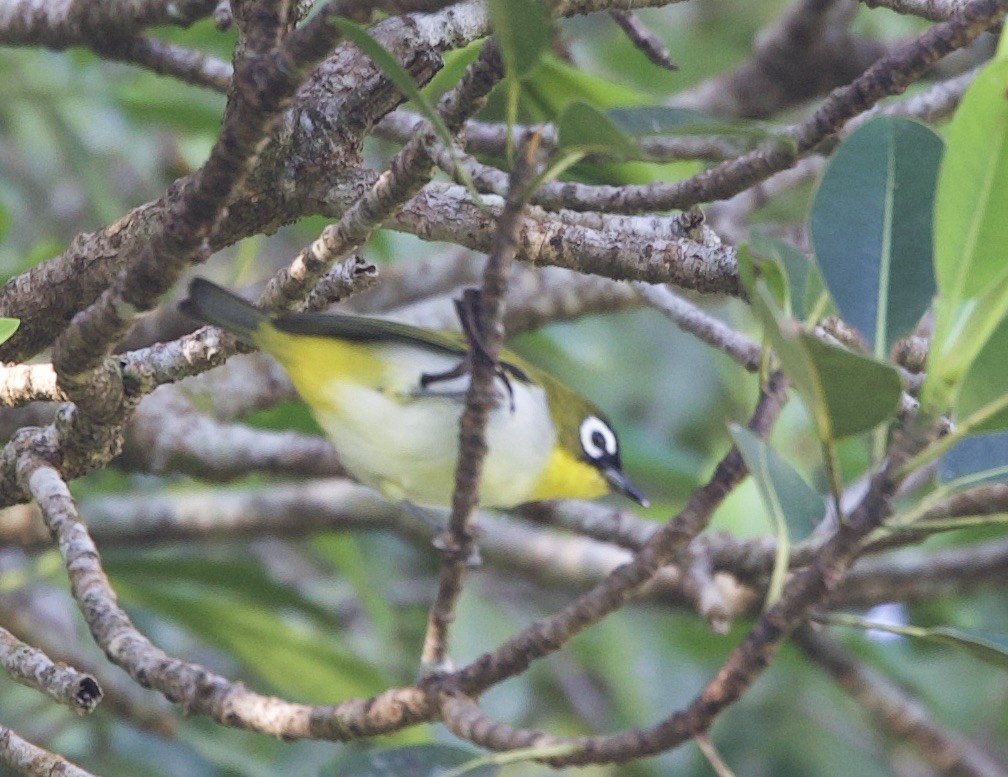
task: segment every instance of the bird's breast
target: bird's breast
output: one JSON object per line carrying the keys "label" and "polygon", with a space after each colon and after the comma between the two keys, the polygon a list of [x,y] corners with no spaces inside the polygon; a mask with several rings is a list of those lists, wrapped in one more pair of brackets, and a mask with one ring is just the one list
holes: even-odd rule
{"label": "bird's breast", "polygon": [[[388,498],[441,508],[450,504],[458,453],[459,422],[469,382],[468,374],[421,387],[420,376],[447,372],[459,363],[451,354],[430,353],[399,344],[384,349],[381,358],[383,369],[378,379],[333,374],[323,383],[322,400],[310,401],[319,422],[336,447],[343,464],[359,480],[382,491]],[[502,381],[495,382],[499,400],[489,415],[486,436],[488,452],[484,462],[480,503],[487,507],[509,507],[528,500],[539,482],[557,440],[544,391],[536,385],[510,378],[514,408]]]}

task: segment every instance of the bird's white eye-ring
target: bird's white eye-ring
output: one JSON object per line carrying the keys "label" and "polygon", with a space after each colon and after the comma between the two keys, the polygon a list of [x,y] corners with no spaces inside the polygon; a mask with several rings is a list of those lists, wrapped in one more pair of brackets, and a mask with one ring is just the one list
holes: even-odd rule
{"label": "bird's white eye-ring", "polygon": [[579,431],[582,448],[590,460],[596,461],[617,454],[617,442],[615,434],[607,424],[596,416],[588,416],[581,423]]}

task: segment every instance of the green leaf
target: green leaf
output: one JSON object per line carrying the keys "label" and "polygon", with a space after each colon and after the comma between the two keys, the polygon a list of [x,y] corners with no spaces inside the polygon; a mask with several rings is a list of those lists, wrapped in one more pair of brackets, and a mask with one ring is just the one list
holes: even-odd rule
{"label": "green leaf", "polygon": [[232,655],[280,693],[296,696],[308,702],[330,703],[347,698],[373,695],[387,687],[389,679],[385,674],[344,647],[329,633],[320,633],[290,624],[260,604],[249,602],[211,590],[191,586],[165,585],[164,580],[146,580],[132,576],[128,581],[117,577],[117,588],[126,602],[143,606],[177,622],[208,642]]}
{"label": "green leaf", "polygon": [[307,599],[294,589],[280,584],[266,574],[260,565],[247,560],[230,559],[224,560],[174,554],[165,557],[147,553],[138,556],[134,554],[128,556],[117,553],[106,556],[105,568],[110,575],[126,583],[158,581],[165,586],[178,585],[192,585],[221,595],[238,597],[265,607],[291,609],[313,618],[326,629],[339,627],[339,623],[333,614],[325,608]]}
{"label": "green leaf", "polygon": [[0,344],[7,341],[18,329],[20,323],[20,319],[14,318],[0,317]]}
{"label": "green leaf", "polygon": [[650,105],[650,106],[614,108],[608,111],[608,116],[621,131],[632,137],[639,137],[661,135],[718,135],[742,137],[760,140],[774,136],[764,125],[752,122],[738,121],[733,122],[714,118],[695,110],[686,108]]}
{"label": "green leaf", "polygon": [[[994,287],[1003,287],[1008,271],[1004,258],[1004,246],[1008,244],[1008,126],[1008,59],[990,63],[978,74],[964,96],[949,127],[946,151],[939,170],[934,216],[935,274],[939,293],[935,313],[935,324],[929,363],[929,379],[925,387],[925,401],[945,410],[970,361],[1008,308],[1008,294],[991,294]],[[965,325],[979,299],[984,298],[986,331],[977,332]]]}
{"label": "green leaf", "polygon": [[782,519],[789,538],[797,540],[805,538],[822,518],[825,511],[825,501],[785,459],[746,427],[732,423],[728,429],[758,487],[766,507],[773,517]]}
{"label": "green leaf", "polygon": [[891,417],[896,408],[902,387],[898,374],[891,366],[867,357],[824,342],[803,331],[800,338],[815,368],[816,376],[820,382],[823,400],[836,438],[841,438],[869,430]]}
{"label": "green leaf", "polygon": [[892,367],[867,357],[823,342],[804,331],[792,320],[784,318],[763,282],[757,281],[752,298],[754,310],[764,326],[767,336],[785,371],[790,377],[809,410],[821,439],[825,441],[835,440],[872,429],[893,414],[901,391],[901,384],[897,373]]}
{"label": "green leaf", "polygon": [[522,105],[530,121],[551,121],[560,115],[565,107],[574,101],[582,101],[602,111],[629,106],[653,104],[653,98],[617,82],[565,63],[548,52],[533,73],[525,80]]}
{"label": "green leaf", "polygon": [[842,143],[828,166],[814,199],[810,216],[811,238],[826,285],[841,316],[862,334],[877,358],[884,358],[893,342],[912,331],[930,304],[936,288],[932,271],[932,213],[942,142],[938,135],[926,126],[906,118],[881,116],[860,127]]}
{"label": "green leaf", "polygon": [[831,624],[849,626],[861,629],[879,631],[915,638],[960,649],[983,662],[1002,669],[1008,669],[1008,634],[995,634],[949,627],[929,627],[905,626],[874,622],[848,615],[830,615],[827,620]]}
{"label": "green leaf", "polygon": [[576,101],[567,106],[557,121],[560,150],[567,153],[576,152],[586,153],[601,152],[624,158],[631,158],[638,154],[638,149],[605,114],[584,102]]}
{"label": "green leaf", "polygon": [[[979,297],[965,300],[956,309],[955,318],[948,323],[948,331],[940,343],[933,338],[928,357],[928,371],[922,391],[922,398],[925,405],[943,413],[956,403],[957,395],[966,376],[977,358],[997,329],[1008,308],[1008,274]],[[936,303],[936,309],[943,306],[940,296]]]}
{"label": "green leaf", "polygon": [[983,482],[1008,480],[1008,431],[967,437],[957,443],[944,454],[939,461],[938,472],[938,481],[959,487],[973,486]]}
{"label": "green leaf", "polygon": [[[331,766],[322,768],[319,772],[319,777],[440,777],[480,756],[476,751],[446,745],[432,744],[393,748],[373,749],[353,753]],[[465,773],[474,777],[495,777],[500,771],[498,767],[485,765]]]}
{"label": "green leaf", "polygon": [[[576,101],[582,101],[603,112],[609,109],[653,103],[653,99],[618,82],[572,67],[548,52],[542,58],[538,67],[522,80],[519,104],[523,120],[533,123],[545,121],[556,122],[567,106]],[[701,171],[703,163],[692,160],[688,161],[661,164],[641,161],[615,162],[580,162],[575,170],[577,180],[588,183],[613,184],[642,184],[658,180],[665,181],[681,180]],[[505,96],[494,92],[487,110],[488,115],[494,115],[494,104]],[[504,104],[498,104],[496,115],[507,116]],[[633,157],[639,157],[639,151],[635,146]]]}
{"label": "green leaf", "polygon": [[766,606],[774,604],[780,597],[787,572],[791,540],[804,538],[824,515],[825,502],[784,459],[747,428],[732,423],[729,428],[731,435],[756,483],[765,507],[772,520],[772,526],[777,543],[774,565],[766,598]]}
{"label": "green leaf", "polygon": [[371,36],[363,26],[344,18],[336,17],[330,21],[341,33],[367,55],[389,80],[414,104],[424,117],[428,119],[441,139],[450,149],[453,144],[451,134],[441,117],[427,98],[420,92],[409,72],[382,46]]}
{"label": "green leaf", "polygon": [[508,162],[512,163],[513,147],[513,126],[517,122],[521,89],[521,80],[534,69],[548,45],[552,32],[551,20],[545,6],[536,0],[488,0],[488,10],[492,27],[504,61],[506,74],[506,123],[507,127],[506,144]]}
{"label": "green leaf", "polygon": [[[1008,319],[1003,319],[974,360],[963,381],[955,400],[954,417],[962,424],[968,424],[970,434],[1008,429]],[[978,424],[970,419],[982,418]]]}
{"label": "green leaf", "polygon": [[520,79],[533,69],[548,46],[552,35],[552,24],[548,10],[543,3],[536,0],[488,0],[488,9],[492,28],[497,39],[508,75]]}
{"label": "green leaf", "polygon": [[[755,262],[786,314],[804,320],[812,311],[812,307],[822,290],[823,282],[816,265],[804,254],[786,242],[754,230],[750,236],[749,250],[751,261]],[[767,269],[771,263],[777,267],[781,278],[773,280]]]}

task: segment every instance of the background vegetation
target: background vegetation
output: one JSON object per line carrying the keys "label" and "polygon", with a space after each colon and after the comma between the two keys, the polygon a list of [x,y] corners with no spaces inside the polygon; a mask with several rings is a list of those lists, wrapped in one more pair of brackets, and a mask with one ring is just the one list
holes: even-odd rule
{"label": "background vegetation", "polygon": [[[1008,181],[1005,105],[995,105],[1005,60],[987,66],[992,86],[954,146],[948,122],[967,85],[994,54],[1004,3],[729,2],[714,0],[641,9],[631,21],[654,35],[635,44],[607,12],[558,21],[540,51],[512,3],[517,36],[500,38],[510,70],[470,129],[468,155],[446,149],[436,133],[413,127],[478,57],[477,23],[440,43],[393,47],[425,97],[372,127],[383,115],[347,118],[303,91],[250,180],[211,203],[240,226],[215,223],[205,265],[200,238],[147,315],[97,347],[125,375],[126,397],[112,414],[119,444],[102,444],[93,377],[72,363],[78,348],[66,337],[50,351],[71,315],[93,303],[190,192],[173,182],[196,174],[215,148],[227,102],[228,62],[256,48],[256,19],[239,11],[287,3],[176,3],[183,25],[155,3],[107,3],[125,14],[145,4],[150,12],[24,30],[11,20],[0,38],[0,313],[22,320],[9,343],[0,423],[6,439],[0,516],[0,627],[96,679],[105,697],[83,717],[35,688],[0,677],[1,774],[49,774],[46,755],[26,766],[12,732],[96,775],[319,775],[436,774],[486,752],[434,722],[394,727],[391,735],[286,741],[220,724],[218,714],[139,685],[97,648],[67,582],[67,537],[29,501],[31,466],[62,472],[99,549],[118,600],[143,635],[168,654],[264,693],[319,706],[412,686],[442,562],[423,526],[339,478],[338,461],[280,373],[259,355],[239,355],[204,375],[214,345],[194,353],[195,369],[166,367],[157,390],[129,383],[193,328],[174,308],[189,275],[201,274],[252,296],[364,193],[410,136],[432,135],[423,147],[442,160],[427,190],[472,197],[449,180],[494,191],[492,168],[509,169],[503,143],[478,140],[507,125],[509,84],[519,83],[511,56],[532,58],[515,92],[520,125],[539,124],[553,160],[583,157],[561,175],[614,188],[685,180],[756,147],[765,158],[788,157],[778,176],[729,174],[725,190],[671,206],[660,189],[644,189],[640,207],[621,205],[615,196],[564,205],[547,200],[527,206],[542,229],[556,229],[571,258],[513,265],[506,317],[512,347],[606,408],[620,430],[626,469],[652,499],[650,509],[629,511],[617,497],[600,505],[534,506],[512,517],[480,516],[484,565],[467,575],[450,636],[450,659],[462,668],[536,620],[551,616],[628,559],[657,528],[688,506],[735,443],[753,476],[738,484],[712,514],[709,526],[630,602],[564,642],[559,650],[479,697],[481,713],[510,727],[583,738],[650,725],[688,706],[745,639],[777,627],[796,633],[707,736],[614,766],[608,762],[576,767],[581,774],[668,775],[1004,774],[1008,763],[1008,611],[1001,464],[1008,462],[998,436],[938,460],[940,438],[962,420],[971,432],[1001,431],[1004,228],[997,225]],[[423,326],[453,326],[451,301],[460,286],[480,284],[488,226],[462,207],[453,215],[422,203],[404,217],[374,219],[358,260],[330,257],[356,273],[330,297]],[[964,8],[991,30],[933,66],[887,70],[911,89],[882,103],[890,115],[867,123],[878,97],[831,115],[827,96],[873,64],[939,45],[920,37]],[[850,557],[798,616],[760,619],[781,596],[790,548],[792,579],[824,571],[822,549],[847,521],[870,527],[842,548],[853,558],[866,535],[876,543],[843,582]],[[600,235],[670,243],[670,272],[614,251],[604,265],[576,233],[597,211]],[[793,387],[772,430],[741,428],[750,420],[762,386],[780,366]],[[328,61],[391,108],[389,68],[360,72],[368,60],[348,45]],[[207,57],[186,73],[135,56],[135,35]],[[354,19],[378,22],[400,11],[441,24],[446,3],[357,3]],[[936,291],[945,302],[944,357],[928,364],[931,389],[919,396]],[[831,613],[924,629],[917,637],[867,630],[856,618],[825,625]],[[962,212],[929,222],[936,180]],[[563,135],[571,104],[588,106],[582,137]],[[547,774],[551,767],[529,761],[499,767],[506,776]],[[653,64],[641,50],[656,39],[678,69]],[[964,310],[987,309],[963,334],[947,323]],[[810,114],[822,116],[827,132],[810,144],[803,132]],[[24,433],[61,433],[58,457]],[[974,167],[938,171],[951,146]],[[954,223],[967,220],[977,235],[964,249]],[[713,318],[732,329],[697,338]],[[878,530],[892,506],[902,526]],[[634,132],[634,122],[658,122],[660,131]]]}

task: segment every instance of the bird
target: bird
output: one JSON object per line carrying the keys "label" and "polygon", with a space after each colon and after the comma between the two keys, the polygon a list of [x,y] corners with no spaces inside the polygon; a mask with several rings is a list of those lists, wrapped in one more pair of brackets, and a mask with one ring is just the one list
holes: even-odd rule
{"label": "bird", "polygon": [[[204,278],[194,278],[179,309],[197,321],[218,327],[277,359],[337,451],[343,466],[354,478],[391,501],[424,510],[450,507],[459,448],[459,424],[469,380],[464,367],[472,342],[459,333],[429,330],[383,319],[348,314],[296,313],[271,316],[237,295]],[[530,502],[558,499],[594,499],[615,491],[646,507],[648,501],[623,471],[617,435],[611,422],[596,406],[557,379],[504,348],[494,380],[495,402],[489,413],[485,436],[487,452],[482,471],[479,506],[505,510]]]}

